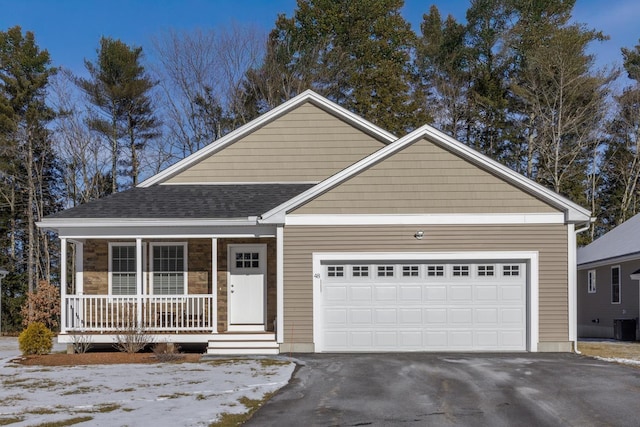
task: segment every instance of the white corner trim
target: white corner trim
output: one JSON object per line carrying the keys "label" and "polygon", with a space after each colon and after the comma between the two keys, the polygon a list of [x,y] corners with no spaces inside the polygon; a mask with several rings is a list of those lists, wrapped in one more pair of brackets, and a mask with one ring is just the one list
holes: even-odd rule
{"label": "white corner trim", "polygon": [[477,225],[485,225],[498,224],[502,225],[515,224],[564,224],[565,218],[563,213],[525,213],[517,214],[512,214],[379,214],[333,214],[329,215],[319,214],[291,214],[286,216],[284,224],[293,226],[298,225],[310,226],[319,225]]}
{"label": "white corner trim", "polygon": [[278,118],[308,101],[327,112],[336,116],[387,144],[397,140],[396,136],[310,90],[309,89],[243,126],[233,131],[157,174],[140,183],[137,187],[148,187],[162,182],[197,162],[223,149],[268,123]]}
{"label": "white corner trim", "polygon": [[569,334],[568,341],[575,343],[577,340],[577,269],[576,258],[577,242],[574,224],[568,224],[567,229],[568,259],[568,308]]}
{"label": "white corner trim", "polygon": [[468,260],[476,259],[491,260],[523,260],[528,262],[528,272],[529,276],[527,300],[528,312],[527,326],[528,338],[527,349],[531,352],[537,352],[539,339],[539,251],[460,251],[458,252],[390,252],[386,253],[374,252],[316,252],[312,253],[313,309],[313,337],[316,348],[324,349],[321,332],[322,318],[321,296],[322,288],[322,261],[350,261],[419,260],[450,261],[463,259]]}
{"label": "white corner trim", "polygon": [[277,303],[276,324],[276,340],[279,344],[284,343],[284,226],[278,226],[276,232],[276,299]]}

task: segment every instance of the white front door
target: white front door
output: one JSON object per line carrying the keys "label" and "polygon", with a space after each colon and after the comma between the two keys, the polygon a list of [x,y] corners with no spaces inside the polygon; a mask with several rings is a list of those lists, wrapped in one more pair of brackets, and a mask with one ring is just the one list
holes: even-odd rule
{"label": "white front door", "polygon": [[228,331],[265,331],[266,295],[266,244],[238,245],[229,245],[229,258],[228,263],[229,267],[228,288]]}

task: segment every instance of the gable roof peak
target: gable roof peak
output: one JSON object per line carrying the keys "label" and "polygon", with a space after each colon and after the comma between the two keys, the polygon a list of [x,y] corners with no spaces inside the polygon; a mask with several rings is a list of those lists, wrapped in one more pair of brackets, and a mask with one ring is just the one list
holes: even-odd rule
{"label": "gable roof peak", "polygon": [[138,187],[148,187],[163,182],[186,169],[192,165],[232,144],[278,118],[288,113],[302,105],[309,102],[326,112],[335,116],[386,144],[390,144],[398,138],[394,135],[309,89],[260,116],[190,155],[139,184]]}

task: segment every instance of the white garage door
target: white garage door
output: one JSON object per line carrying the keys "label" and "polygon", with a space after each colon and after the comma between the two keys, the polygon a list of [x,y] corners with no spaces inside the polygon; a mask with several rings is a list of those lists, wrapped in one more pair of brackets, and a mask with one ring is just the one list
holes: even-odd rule
{"label": "white garage door", "polygon": [[416,262],[404,263],[394,261],[373,263],[325,262],[322,267],[320,339],[318,351],[356,352],[377,351],[514,351],[526,350],[527,339],[526,264],[517,262],[465,262],[427,263]]}

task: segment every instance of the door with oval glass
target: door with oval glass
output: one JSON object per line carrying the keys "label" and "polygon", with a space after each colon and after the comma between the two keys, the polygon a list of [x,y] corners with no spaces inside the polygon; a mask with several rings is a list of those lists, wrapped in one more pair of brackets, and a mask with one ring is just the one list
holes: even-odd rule
{"label": "door with oval glass", "polygon": [[266,295],[266,244],[238,244],[228,246],[229,261],[228,290],[228,331],[265,331]]}

